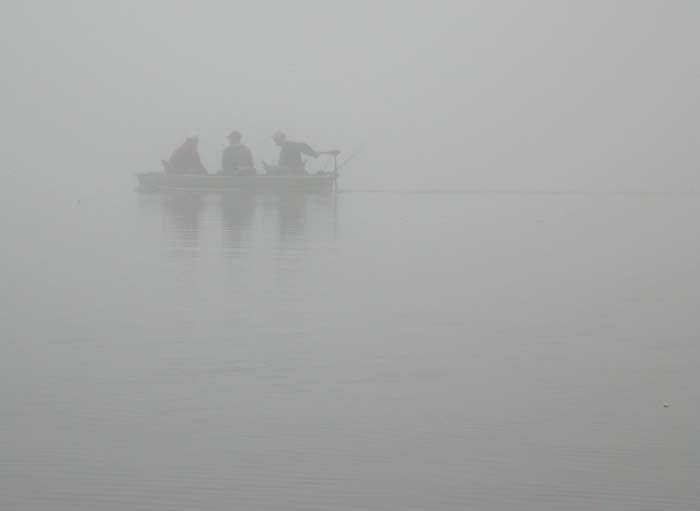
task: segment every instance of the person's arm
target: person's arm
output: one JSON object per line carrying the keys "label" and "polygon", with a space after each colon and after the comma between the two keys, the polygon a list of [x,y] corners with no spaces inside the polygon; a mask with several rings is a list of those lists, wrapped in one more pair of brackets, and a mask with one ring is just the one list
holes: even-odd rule
{"label": "person's arm", "polygon": [[195,155],[195,169],[201,174],[208,174],[207,170],[202,163],[198,152],[196,152]]}
{"label": "person's arm", "polygon": [[321,155],[330,155],[336,157],[340,154],[340,150],[318,151],[313,150],[308,144],[302,144],[301,151],[304,154],[311,156],[315,158]]}
{"label": "person's arm", "polygon": [[242,158],[243,162],[243,166],[248,166],[246,167],[254,168],[254,162],[252,152],[248,147],[245,147],[243,152],[243,156]]}
{"label": "person's arm", "polygon": [[301,143],[303,144],[300,144],[300,149],[301,153],[316,158],[318,157],[320,153],[312,149],[308,144],[305,143]]}
{"label": "person's arm", "polygon": [[222,174],[226,174],[228,170],[228,159],[229,161],[228,154],[229,150],[228,147],[222,152],[221,163],[221,172]]}

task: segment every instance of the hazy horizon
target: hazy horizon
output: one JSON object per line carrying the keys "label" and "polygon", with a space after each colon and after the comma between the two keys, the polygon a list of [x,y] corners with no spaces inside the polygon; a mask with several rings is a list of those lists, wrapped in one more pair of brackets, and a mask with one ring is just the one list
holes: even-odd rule
{"label": "hazy horizon", "polygon": [[4,138],[13,167],[24,172],[38,170],[57,180],[71,178],[48,169],[53,164],[72,166],[79,175],[125,175],[154,169],[188,133],[200,134],[203,161],[216,171],[226,133],[239,129],[258,160],[274,158],[275,149],[269,138],[277,128],[319,147],[340,147],[347,152],[364,145],[363,162],[345,177],[351,186],[410,186],[598,188],[697,189],[700,101],[696,49],[700,43],[696,28],[700,7],[694,0],[571,3],[548,0],[532,2],[273,2],[102,2],[73,0],[53,3],[2,2],[2,23],[6,41],[1,51],[7,77],[2,84]]}
{"label": "hazy horizon", "polygon": [[[5,159],[0,201],[0,375],[0,511],[465,511],[697,511],[700,507],[698,308],[700,87],[700,1],[694,0],[264,1],[106,0],[0,1],[1,131]],[[218,171],[226,136],[239,129],[258,163],[278,158],[271,136],[277,129],[318,149],[342,149],[341,161],[362,149],[335,186],[331,178],[199,178],[153,175],[140,192],[134,173],[154,171],[188,135],[199,134],[202,160],[211,173]]]}

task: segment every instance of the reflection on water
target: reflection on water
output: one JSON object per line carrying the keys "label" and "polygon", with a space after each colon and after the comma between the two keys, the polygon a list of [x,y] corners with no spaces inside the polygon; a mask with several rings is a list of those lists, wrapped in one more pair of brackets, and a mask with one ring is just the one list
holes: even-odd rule
{"label": "reflection on water", "polygon": [[62,210],[23,232],[3,280],[9,300],[2,324],[0,410],[0,510],[35,511],[176,511],[233,509],[268,510],[526,510],[700,510],[700,453],[693,442],[699,426],[697,258],[700,242],[693,233],[700,206],[694,198],[509,195],[343,194],[339,196],[180,193],[138,196],[117,193],[105,199]]}
{"label": "reflection on water", "polygon": [[203,248],[201,238],[205,235],[208,243],[212,241],[212,231],[221,229],[223,236],[221,240],[215,240],[215,244],[232,253],[238,253],[266,244],[273,238],[278,249],[299,248],[311,237],[315,239],[334,236],[337,222],[337,197],[332,194],[313,194],[301,192],[286,192],[258,194],[243,191],[211,194],[197,192],[176,192],[142,196],[140,202],[141,208],[150,215],[156,214],[161,216],[163,226],[167,235],[168,247],[174,251],[190,251]]}
{"label": "reflection on water", "polygon": [[162,205],[164,213],[163,219],[165,223],[166,228],[173,236],[172,242],[174,246],[185,250],[190,249],[194,249],[198,248],[201,216],[204,198],[201,194],[197,193],[189,194],[178,193],[162,197]]}
{"label": "reflection on water", "polygon": [[306,225],[306,201],[303,195],[295,194],[287,194],[279,197],[277,205],[279,217],[278,221],[280,237],[286,239],[297,237],[302,233]]}
{"label": "reflection on water", "polygon": [[225,234],[225,241],[228,247],[233,248],[239,248],[246,245],[250,240],[250,234],[255,220],[256,200],[255,194],[247,193],[226,193],[221,195],[221,206],[220,204],[222,226]]}

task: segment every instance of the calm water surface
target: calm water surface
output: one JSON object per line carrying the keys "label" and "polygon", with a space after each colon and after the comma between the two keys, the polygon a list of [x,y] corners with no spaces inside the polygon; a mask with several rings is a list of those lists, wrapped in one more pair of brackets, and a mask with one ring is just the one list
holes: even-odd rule
{"label": "calm water surface", "polygon": [[699,197],[650,195],[483,193],[463,194],[341,193],[337,196],[141,195],[127,188],[93,193],[47,191],[41,204],[5,190],[0,223],[3,238],[0,385],[0,509],[9,511],[150,510],[584,510],[700,510],[700,410],[700,334]]}

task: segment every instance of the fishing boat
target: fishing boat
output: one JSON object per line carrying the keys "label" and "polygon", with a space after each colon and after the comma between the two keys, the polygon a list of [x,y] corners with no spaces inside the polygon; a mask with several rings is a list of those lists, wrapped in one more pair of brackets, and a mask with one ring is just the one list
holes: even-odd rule
{"label": "fishing boat", "polygon": [[321,172],[314,174],[292,175],[275,175],[267,174],[245,175],[223,175],[219,174],[207,175],[187,175],[167,174],[162,172],[137,173],[139,184],[141,190],[149,192],[175,190],[211,191],[241,190],[262,191],[284,191],[288,190],[316,192],[335,190],[337,178],[337,172]]}

